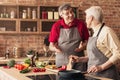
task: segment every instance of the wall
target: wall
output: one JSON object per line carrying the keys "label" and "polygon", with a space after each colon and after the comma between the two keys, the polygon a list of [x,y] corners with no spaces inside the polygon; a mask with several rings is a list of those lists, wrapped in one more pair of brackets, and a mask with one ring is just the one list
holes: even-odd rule
{"label": "wall", "polygon": [[[120,38],[120,7],[119,3],[120,5],[120,0],[64,0],[66,1],[62,0],[57,1],[59,0],[0,0],[0,3],[3,4],[9,3],[10,4],[14,4],[12,3],[19,4],[25,4],[42,5],[54,5],[59,6],[61,4],[66,3],[70,3],[74,6],[78,6],[79,8],[79,12],[80,10],[82,14],[79,14],[83,16],[80,17],[81,19],[85,18],[84,17],[84,13],[82,12],[83,11],[87,8],[93,5],[98,5],[102,7],[104,12],[104,16],[105,18],[104,20],[106,24],[107,25],[114,29],[116,32],[119,38]],[[12,54],[12,51],[14,46],[23,47],[24,49],[23,54],[25,54],[25,51],[30,48],[34,48],[38,50],[40,52],[44,50],[42,48],[43,44],[43,40],[45,35],[11,35],[7,34],[9,35],[0,35],[0,56],[3,56],[5,52],[6,48],[9,48]]]}

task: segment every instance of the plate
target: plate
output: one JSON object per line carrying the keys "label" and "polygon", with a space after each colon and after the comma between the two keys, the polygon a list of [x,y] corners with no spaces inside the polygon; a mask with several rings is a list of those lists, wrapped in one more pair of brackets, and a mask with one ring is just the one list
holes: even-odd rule
{"label": "plate", "polygon": [[59,71],[56,66],[57,65],[48,65],[45,67],[46,69],[47,70],[55,72],[58,72]]}

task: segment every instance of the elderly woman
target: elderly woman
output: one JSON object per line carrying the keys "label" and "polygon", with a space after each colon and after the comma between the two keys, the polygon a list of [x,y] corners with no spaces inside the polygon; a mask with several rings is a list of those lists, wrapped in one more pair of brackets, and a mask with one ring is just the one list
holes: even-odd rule
{"label": "elderly woman", "polygon": [[[57,21],[57,22],[53,24],[50,34],[49,38],[50,44],[50,50],[55,51],[56,55],[56,63],[57,67],[59,67],[63,65],[67,65],[68,61],[69,61],[68,57],[73,54],[74,55],[80,56],[84,56],[84,52],[83,50],[85,49],[87,42],[89,36],[87,28],[84,22],[75,18],[74,12],[73,9],[70,4],[64,4],[59,7],[59,14],[61,18],[61,19]],[[79,63],[74,64],[74,68],[77,69],[81,70],[85,70],[85,68],[84,64],[80,63]],[[80,46],[80,44],[85,44],[82,46]]]}
{"label": "elderly woman", "polygon": [[120,45],[119,40],[117,36],[113,30],[109,27],[104,24],[103,21],[103,15],[101,7],[97,6],[93,6],[91,7],[85,11],[86,15],[86,20],[87,26],[88,28],[92,28],[94,32],[93,36],[89,38],[87,46],[87,49],[88,57],[81,57],[73,56],[73,55],[71,56],[72,60],[73,61],[80,62],[84,62],[88,61],[88,68],[87,72],[93,75],[99,76],[102,77],[110,78],[115,80],[119,80],[120,79],[117,71],[115,65],[119,60],[120,62]]}

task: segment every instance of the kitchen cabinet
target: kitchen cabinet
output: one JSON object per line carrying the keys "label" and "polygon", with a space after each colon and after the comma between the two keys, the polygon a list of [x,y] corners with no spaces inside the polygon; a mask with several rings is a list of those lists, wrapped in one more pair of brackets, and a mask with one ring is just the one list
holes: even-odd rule
{"label": "kitchen cabinet", "polygon": [[10,34],[8,33],[17,34],[15,33],[20,34],[39,34],[39,25],[40,27],[39,22],[39,14],[38,16],[39,11],[38,10],[39,6],[29,5],[31,6],[27,5],[28,6],[24,5],[13,5],[6,4],[4,5],[0,5],[0,33],[3,34]]}
{"label": "kitchen cabinet", "polygon": [[50,31],[53,24],[54,23],[59,19],[58,10],[58,6],[40,6],[40,24],[41,28],[40,26],[40,31],[42,34],[46,34],[47,32],[47,35]]}
{"label": "kitchen cabinet", "polygon": [[[59,19],[60,19],[58,12],[58,7],[60,6],[40,6],[40,24],[41,28],[40,26],[40,32],[43,33],[47,33],[47,35],[50,31],[53,24]],[[78,15],[78,12],[77,7],[73,7],[74,13],[75,13],[75,17],[79,16]]]}
{"label": "kitchen cabinet", "polygon": [[24,20],[20,19],[20,26],[19,30],[20,28],[19,33],[24,34],[39,34],[38,20],[36,19],[37,20],[32,20],[26,19]]}
{"label": "kitchen cabinet", "polygon": [[[6,34],[7,33],[17,33],[18,31],[18,27],[17,29],[18,25],[17,27],[18,22],[17,17],[17,5],[0,5],[0,33]],[[15,13],[11,15],[11,12],[14,11],[14,12]],[[12,15],[15,15],[13,17],[11,18]]]}
{"label": "kitchen cabinet", "polygon": [[[39,5],[27,5],[11,4],[0,4],[0,34],[10,34],[8,33],[15,34],[49,34],[50,31],[53,24],[54,23],[59,19],[60,19],[58,12],[58,6],[52,6],[48,5],[50,6],[45,5],[47,6]],[[77,17],[77,7],[74,7],[75,16]]]}
{"label": "kitchen cabinet", "polygon": [[19,33],[24,34],[39,34],[39,22],[38,15],[39,17],[38,13],[39,11],[38,10],[39,6],[26,6],[20,5],[19,8],[19,12],[18,10],[19,14]]}
{"label": "kitchen cabinet", "polygon": [[12,20],[8,18],[3,18],[1,19],[0,17],[0,34],[7,34],[5,33],[14,34],[12,33],[16,34],[18,31],[18,25],[17,27],[18,22],[17,19],[12,19]]}

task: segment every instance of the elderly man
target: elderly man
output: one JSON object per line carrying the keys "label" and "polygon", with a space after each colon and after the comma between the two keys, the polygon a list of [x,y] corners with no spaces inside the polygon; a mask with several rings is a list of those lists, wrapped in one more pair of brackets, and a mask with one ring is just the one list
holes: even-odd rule
{"label": "elderly man", "polygon": [[[62,19],[58,20],[55,24],[53,24],[50,34],[50,39],[49,37],[50,44],[50,48],[51,50],[56,52],[56,63],[57,67],[59,67],[63,65],[67,65],[69,58],[68,60],[69,55],[71,55],[84,56],[84,52],[83,50],[85,49],[87,42],[89,36],[87,28],[84,22],[75,18],[75,13],[74,15],[73,9],[70,4],[64,4],[59,7],[59,14]],[[85,68],[84,64],[80,63],[76,64],[73,65],[74,69],[85,70]],[[80,45],[83,44],[82,46]]]}
{"label": "elderly man", "polygon": [[80,62],[84,62],[88,61],[88,68],[87,72],[93,75],[94,75],[102,77],[110,78],[114,80],[118,80],[120,79],[118,74],[118,70],[117,72],[115,65],[119,60],[120,62],[120,43],[118,38],[114,31],[109,27],[104,24],[103,21],[103,13],[101,7],[97,6],[93,6],[91,7],[85,11],[86,15],[86,19],[87,27],[92,28],[94,32],[93,36],[89,38],[87,48],[88,57],[83,57],[73,56],[69,57],[73,59],[72,61]]}

